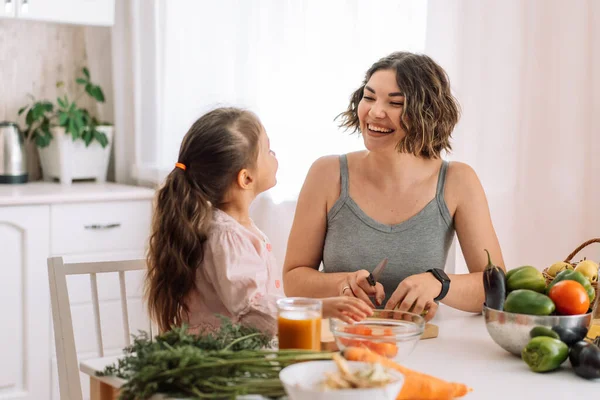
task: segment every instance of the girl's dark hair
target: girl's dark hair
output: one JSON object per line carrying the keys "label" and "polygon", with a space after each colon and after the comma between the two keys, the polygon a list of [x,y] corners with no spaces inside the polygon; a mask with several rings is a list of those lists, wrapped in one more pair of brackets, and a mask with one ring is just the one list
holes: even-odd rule
{"label": "girl's dark hair", "polygon": [[360,129],[359,120],[357,112],[359,103],[362,99],[365,86],[375,72],[381,70],[390,70],[395,71],[397,84],[405,96],[405,100],[401,118],[399,122],[406,133],[405,137],[399,141],[397,148],[399,152],[409,153],[427,158],[438,158],[442,150],[451,151],[450,136],[460,117],[460,107],[458,102],[451,92],[449,79],[445,71],[434,61],[429,56],[407,52],[394,52],[373,64],[367,72],[361,86],[351,95],[349,105],[346,111],[340,114],[341,120],[340,126],[356,132]]}
{"label": "girl's dark hair", "polygon": [[235,108],[219,108],[205,114],[193,124],[183,139],[180,149],[178,161],[185,165],[185,170],[176,167],[170,173],[156,195],[154,213],[147,257],[148,268],[145,279],[144,295],[150,316],[157,324],[161,333],[182,324],[188,311],[186,300],[195,283],[195,272],[203,260],[203,245],[210,229],[213,208],[221,204],[226,193],[236,179],[240,170],[254,166],[258,156],[259,138],[263,128],[257,117],[251,112]]}

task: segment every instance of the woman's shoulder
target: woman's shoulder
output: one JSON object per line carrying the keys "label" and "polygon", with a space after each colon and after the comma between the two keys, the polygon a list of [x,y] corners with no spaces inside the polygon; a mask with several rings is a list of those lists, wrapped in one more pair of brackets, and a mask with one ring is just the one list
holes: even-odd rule
{"label": "woman's shoulder", "polygon": [[329,184],[334,181],[339,181],[341,164],[341,159],[344,155],[347,160],[353,160],[365,152],[363,151],[358,151],[356,152],[352,152],[342,155],[336,154],[323,156],[314,161],[309,171],[309,175],[312,175],[320,181],[325,181]]}
{"label": "woman's shoulder", "polygon": [[459,185],[470,186],[480,181],[474,169],[468,164],[463,162],[455,161],[448,161],[447,179],[447,185],[451,184],[454,186]]}
{"label": "woman's shoulder", "polygon": [[483,189],[478,176],[474,169],[467,163],[456,161],[449,161],[448,166],[445,188],[445,198],[450,210],[455,209],[457,205],[461,203],[465,196],[469,197],[475,194],[481,193]]}

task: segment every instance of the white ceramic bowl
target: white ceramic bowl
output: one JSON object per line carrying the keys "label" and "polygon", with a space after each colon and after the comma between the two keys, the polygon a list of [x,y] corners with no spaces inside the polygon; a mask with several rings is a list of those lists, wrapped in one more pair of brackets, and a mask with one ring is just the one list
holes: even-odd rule
{"label": "white ceramic bowl", "polygon": [[[324,380],[326,372],[333,373],[339,370],[334,361],[317,361],[303,362],[291,365],[280,371],[279,377],[290,400],[359,400],[363,399],[374,400],[395,400],[404,383],[404,376],[400,373],[394,370],[388,370],[389,374],[396,380],[383,387],[363,389],[353,389],[322,391],[318,388],[320,382]],[[348,365],[351,371],[368,367],[370,365],[365,362],[353,362],[349,361]]]}

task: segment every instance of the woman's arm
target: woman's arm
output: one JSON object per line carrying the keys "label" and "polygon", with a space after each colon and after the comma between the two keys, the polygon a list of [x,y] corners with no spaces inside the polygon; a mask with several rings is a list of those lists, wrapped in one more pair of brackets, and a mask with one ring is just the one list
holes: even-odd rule
{"label": "woman's arm", "polygon": [[339,192],[339,160],[335,155],[321,158],[314,162],[309,171],[298,198],[294,219],[288,240],[283,273],[284,289],[287,296],[299,296],[320,298],[338,296],[342,294],[342,290],[347,278],[345,273],[319,273],[318,268],[322,259],[323,249],[326,231],[327,205],[328,192],[332,192],[332,186]]}
{"label": "woman's arm", "polygon": [[489,251],[493,263],[505,269],[504,262],[499,242],[493,225],[485,192],[474,170],[468,165],[461,163],[453,163],[453,169],[449,171],[447,185],[448,197],[456,199],[456,210],[454,216],[455,230],[470,274],[450,275],[451,282],[449,294],[441,302],[450,306],[467,311],[480,312],[485,298],[482,273],[488,262],[484,248]]}
{"label": "woman's arm", "polygon": [[[500,246],[492,222],[486,197],[482,186],[475,172],[466,164],[453,162],[449,169],[446,183],[445,200],[450,210],[454,210],[454,224],[458,239],[470,273],[466,274],[449,274],[451,281],[449,290],[445,298],[441,302],[454,308],[469,312],[481,312],[484,299],[484,293],[482,272],[487,264],[487,255],[483,249],[489,250],[493,262],[505,269]],[[429,273],[422,273],[410,277],[404,280],[398,287],[387,303],[386,308],[394,308],[398,303],[401,310],[408,310],[415,304],[413,311],[419,313],[424,309],[432,306],[434,298],[438,296],[441,290],[441,283]],[[428,319],[434,316],[428,314]]]}
{"label": "woman's arm", "polygon": [[292,227],[288,241],[283,273],[284,289],[287,296],[298,296],[319,298],[332,297],[343,295],[353,295],[374,306],[368,296],[375,296],[378,302],[382,301],[385,296],[381,283],[372,288],[365,280],[369,274],[365,269],[351,273],[320,273],[318,268],[322,259],[327,223],[327,213],[330,205],[336,201],[340,192],[340,180],[339,157],[335,156],[327,156],[317,160],[311,167],[299,196]]}

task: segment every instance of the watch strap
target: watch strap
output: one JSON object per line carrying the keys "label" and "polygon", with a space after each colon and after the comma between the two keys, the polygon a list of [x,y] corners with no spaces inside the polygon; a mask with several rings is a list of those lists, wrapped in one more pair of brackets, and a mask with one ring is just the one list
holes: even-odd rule
{"label": "watch strap", "polygon": [[437,302],[443,299],[448,293],[451,280],[447,276],[444,271],[438,268],[434,268],[427,271],[433,275],[442,285],[440,294],[433,300]]}

